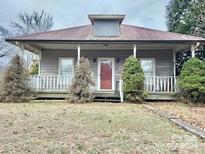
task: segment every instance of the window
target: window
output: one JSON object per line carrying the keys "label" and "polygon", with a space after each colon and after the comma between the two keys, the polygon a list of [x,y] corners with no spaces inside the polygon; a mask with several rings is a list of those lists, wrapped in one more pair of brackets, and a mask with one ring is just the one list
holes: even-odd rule
{"label": "window", "polygon": [[74,62],[72,58],[59,58],[59,75],[73,75],[74,71]]}
{"label": "window", "polygon": [[155,76],[155,59],[140,59],[140,63],[146,77],[147,76]]}

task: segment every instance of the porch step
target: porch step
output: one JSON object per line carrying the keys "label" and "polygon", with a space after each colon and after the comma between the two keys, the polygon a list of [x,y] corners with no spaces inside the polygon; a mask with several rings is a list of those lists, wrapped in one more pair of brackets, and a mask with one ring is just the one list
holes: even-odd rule
{"label": "porch step", "polygon": [[94,101],[97,102],[114,102],[119,103],[120,101],[120,96],[118,91],[106,91],[102,92],[102,91],[97,92],[99,91],[93,93]]}
{"label": "porch step", "polygon": [[105,92],[99,91],[95,91],[97,92],[93,92],[93,97],[106,97],[107,98],[112,97],[110,98],[114,97],[118,97],[116,98],[120,97],[119,92],[117,91],[103,91]]}
{"label": "porch step", "polygon": [[120,98],[118,97],[95,97],[94,100],[96,102],[109,102],[120,103]]}

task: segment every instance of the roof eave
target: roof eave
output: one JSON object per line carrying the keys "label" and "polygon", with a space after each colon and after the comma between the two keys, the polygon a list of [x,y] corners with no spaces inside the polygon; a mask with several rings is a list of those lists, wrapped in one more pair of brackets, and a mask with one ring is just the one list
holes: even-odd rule
{"label": "roof eave", "polygon": [[34,39],[36,40],[32,39],[16,39],[8,38],[4,40],[7,42],[11,42],[9,43],[16,42],[60,42],[64,43],[62,42],[79,43],[83,43],[83,42],[87,43],[91,42],[89,43],[96,42],[115,42],[124,43],[122,42],[127,43],[125,42],[134,43],[140,42],[147,43],[145,42],[150,43],[166,43],[164,42],[169,43],[169,42],[172,43],[196,43],[198,42],[205,43],[205,39],[203,40],[50,40]]}

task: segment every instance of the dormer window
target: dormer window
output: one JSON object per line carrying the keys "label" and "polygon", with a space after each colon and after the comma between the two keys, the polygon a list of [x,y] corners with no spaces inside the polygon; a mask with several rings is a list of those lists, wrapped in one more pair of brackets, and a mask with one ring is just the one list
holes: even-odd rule
{"label": "dormer window", "polygon": [[126,15],[88,15],[88,16],[92,23],[93,27],[93,35],[96,36],[119,36],[120,34],[120,25],[122,22],[125,16]]}

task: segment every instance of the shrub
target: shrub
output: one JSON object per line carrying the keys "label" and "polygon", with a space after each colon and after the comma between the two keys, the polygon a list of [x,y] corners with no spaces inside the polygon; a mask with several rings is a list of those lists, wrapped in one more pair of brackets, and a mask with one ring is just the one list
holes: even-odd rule
{"label": "shrub", "polygon": [[177,80],[178,86],[180,90],[181,99],[182,98],[188,102],[192,102],[194,103],[201,102],[205,101],[205,62],[202,61],[197,58],[192,58],[185,62],[183,66],[182,65],[182,70],[180,75]]}
{"label": "shrub", "polygon": [[138,59],[132,56],[131,56],[127,58],[124,65],[123,66],[123,71],[122,75],[123,83],[123,90],[125,95],[125,99],[131,102],[142,102],[142,101],[146,95],[145,96],[144,87],[144,74],[142,69],[139,63]]}
{"label": "shrub", "polygon": [[30,74],[33,75],[38,75],[39,67],[38,63],[36,62],[35,62],[31,65],[31,69]]}
{"label": "shrub", "polygon": [[7,69],[4,75],[1,83],[0,96],[0,101],[3,102],[21,102],[28,101],[28,100],[32,93],[30,88],[28,86],[28,75],[25,71],[20,56],[16,55],[17,56],[14,56],[9,67]]}
{"label": "shrub", "polygon": [[71,103],[84,103],[88,102],[92,100],[92,94],[90,88],[90,86],[94,86],[95,85],[94,81],[92,77],[92,73],[90,65],[89,60],[83,57],[81,58],[80,59],[79,64],[76,64],[75,74],[71,85],[70,91],[69,91],[71,95],[68,100]]}

